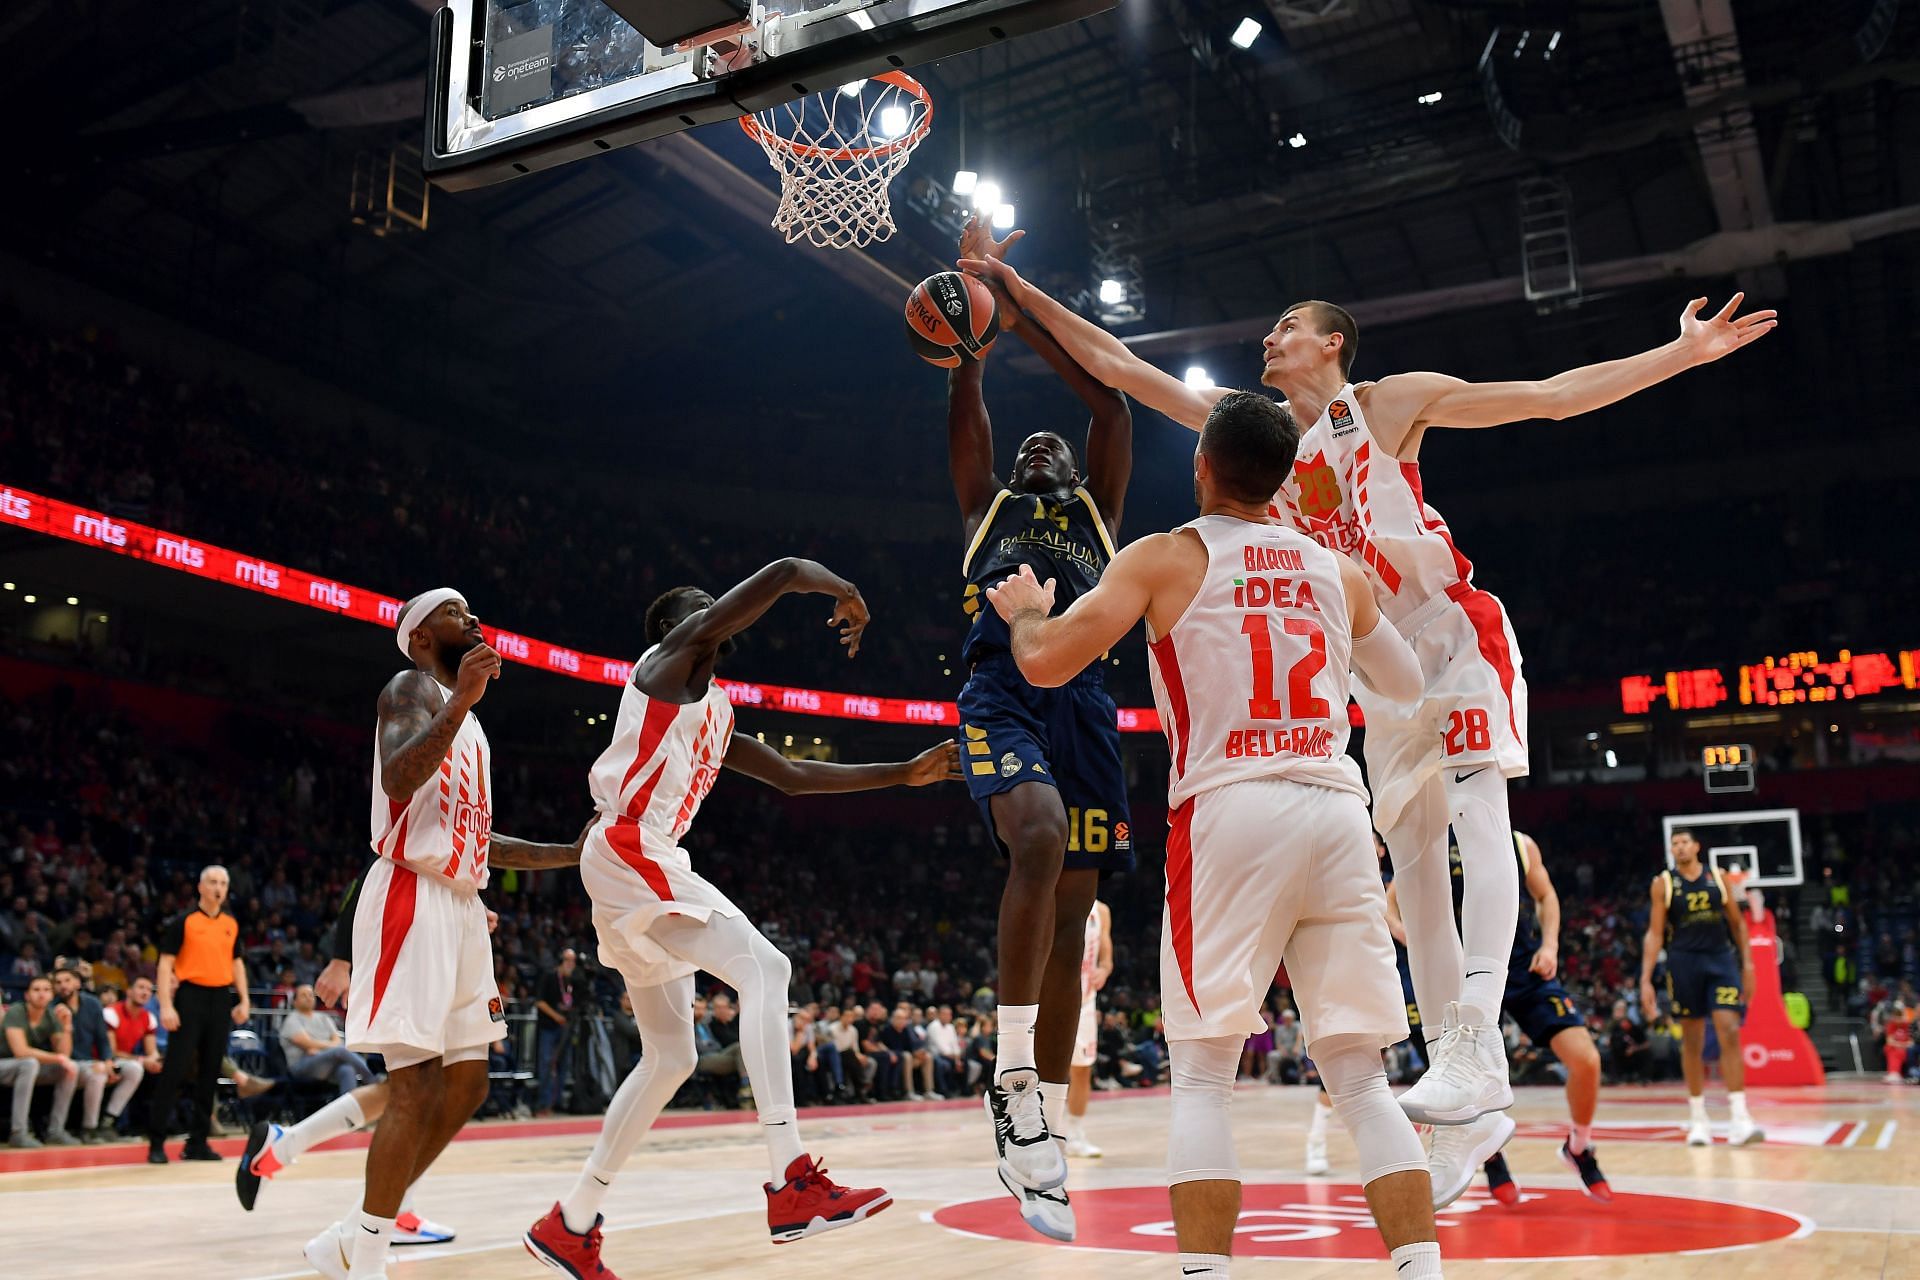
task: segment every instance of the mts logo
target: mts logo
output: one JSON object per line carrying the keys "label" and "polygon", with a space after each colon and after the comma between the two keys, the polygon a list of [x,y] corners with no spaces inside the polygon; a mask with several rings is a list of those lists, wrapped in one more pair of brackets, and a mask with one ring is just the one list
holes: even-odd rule
{"label": "mts logo", "polygon": [[947,719],[944,705],[936,702],[907,702],[904,707],[904,718],[909,721],[935,723],[944,723]]}
{"label": "mts logo", "polygon": [[312,581],[309,588],[309,601],[319,606],[344,611],[351,607],[351,592],[339,584],[330,582]]}
{"label": "mts logo", "polygon": [[275,567],[265,562],[240,559],[235,562],[234,574],[237,581],[265,589],[276,591],[280,589],[280,571]]}
{"label": "mts logo", "polygon": [[126,527],[102,516],[78,514],[73,517],[72,529],[76,535],[117,547],[125,547],[127,543]]}
{"label": "mts logo", "polygon": [[847,696],[842,699],[842,711],[844,715],[872,718],[879,718],[882,708],[878,699],[858,696]]}
{"label": "mts logo", "polygon": [[765,687],[754,684],[734,684],[726,687],[730,702],[738,704],[755,705],[762,705],[766,699]]}
{"label": "mts logo", "polygon": [[548,657],[548,665],[552,668],[576,674],[581,670],[580,655],[575,652],[556,647],[549,650]]}
{"label": "mts logo", "polygon": [[602,677],[606,682],[624,684],[630,680],[632,672],[632,665],[614,661],[603,661],[602,666]]}
{"label": "mts logo", "polygon": [[[530,644],[525,638],[509,633],[497,632],[493,644],[494,649],[503,656],[525,661],[530,655]],[[577,665],[572,670],[578,670]]]}
{"label": "mts logo", "polygon": [[796,689],[785,689],[781,695],[780,704],[785,709],[805,711],[819,711],[821,704],[820,695],[810,690]]}
{"label": "mts logo", "polygon": [[205,562],[205,551],[188,540],[161,536],[155,541],[155,559],[194,569],[204,568]]}
{"label": "mts logo", "polygon": [[1270,572],[1305,572],[1305,568],[1299,549],[1251,545],[1243,548],[1244,569],[1249,573]]}
{"label": "mts logo", "polygon": [[401,602],[394,600],[382,600],[378,606],[378,615],[380,622],[397,625],[401,614]]}
{"label": "mts logo", "polygon": [[10,488],[0,489],[0,517],[24,521],[32,516],[32,504],[30,499],[14,493]]}
{"label": "mts logo", "polygon": [[1297,608],[1319,610],[1309,579],[1251,577],[1234,579],[1234,606],[1242,608]]}

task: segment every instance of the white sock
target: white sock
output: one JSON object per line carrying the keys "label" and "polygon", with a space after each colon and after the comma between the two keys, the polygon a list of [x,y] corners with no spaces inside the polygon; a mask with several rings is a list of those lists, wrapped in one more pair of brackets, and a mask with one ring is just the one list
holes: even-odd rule
{"label": "white sock", "polygon": [[284,1165],[289,1165],[313,1146],[363,1127],[366,1122],[357,1097],[349,1091],[297,1124],[286,1129],[272,1147],[275,1157]]}
{"label": "white sock", "polygon": [[399,1216],[405,1216],[412,1212],[415,1185],[410,1185],[403,1194],[399,1210]]}
{"label": "white sock", "polygon": [[1697,1124],[1704,1125],[1708,1123],[1708,1115],[1704,1096],[1691,1096],[1689,1100],[1690,1114],[1690,1122]]}
{"label": "white sock", "polygon": [[1181,1276],[1190,1278],[1199,1277],[1203,1280],[1229,1280],[1231,1256],[1223,1254],[1193,1253],[1181,1252],[1178,1256]]}
{"label": "white sock", "polygon": [[1566,1146],[1571,1154],[1577,1155],[1587,1150],[1591,1143],[1591,1124],[1572,1124]]}
{"label": "white sock", "polygon": [[1467,956],[1466,973],[1461,990],[1461,1016],[1463,1023],[1477,1027],[1498,1026],[1507,975],[1507,958]]}
{"label": "white sock", "polygon": [[1409,1243],[1391,1251],[1390,1260],[1395,1266],[1395,1280],[1440,1280],[1443,1275],[1440,1248],[1436,1241]]}
{"label": "white sock", "polygon": [[784,1114],[771,1119],[762,1114],[762,1126],[770,1158],[771,1180],[777,1188],[787,1181],[787,1171],[793,1162],[805,1154],[799,1135],[797,1123],[792,1108],[781,1108]]}
{"label": "white sock", "polygon": [[1331,1107],[1320,1106],[1317,1100],[1312,1109],[1313,1113],[1309,1128],[1309,1140],[1315,1142],[1323,1142],[1327,1134],[1327,1121],[1331,1111]]}
{"label": "white sock", "polygon": [[1035,1069],[1035,1028],[1038,1012],[1038,1004],[1017,1006],[1001,1005],[997,1007],[996,1071],[1001,1074],[1018,1069]]}
{"label": "white sock", "polygon": [[571,1232],[581,1235],[591,1231],[600,1213],[600,1209],[614,1176],[613,1171],[600,1169],[590,1161],[584,1167],[573,1188],[560,1203],[564,1225]]}
{"label": "white sock", "polygon": [[384,1276],[389,1244],[395,1231],[395,1218],[380,1218],[362,1211],[353,1229],[350,1247],[350,1272],[361,1280]]}
{"label": "white sock", "polygon": [[1065,1106],[1068,1087],[1066,1083],[1059,1083],[1042,1080],[1039,1086],[1043,1101],[1043,1111],[1050,1132],[1057,1136],[1064,1136],[1066,1129]]}
{"label": "white sock", "polygon": [[1745,1095],[1744,1091],[1730,1091],[1728,1095],[1731,1117],[1738,1121],[1749,1121],[1750,1117],[1747,1110]]}

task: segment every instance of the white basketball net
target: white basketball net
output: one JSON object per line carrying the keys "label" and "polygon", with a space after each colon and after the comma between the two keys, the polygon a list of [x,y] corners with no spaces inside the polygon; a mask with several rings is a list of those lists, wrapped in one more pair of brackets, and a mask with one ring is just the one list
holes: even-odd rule
{"label": "white basketball net", "polygon": [[822,248],[856,248],[887,239],[897,230],[890,211],[889,187],[929,129],[933,105],[924,88],[903,72],[891,71],[862,83],[854,93],[833,89],[742,117],[742,128],[760,144],[781,181],[781,198],[772,224],[790,244],[803,238]]}

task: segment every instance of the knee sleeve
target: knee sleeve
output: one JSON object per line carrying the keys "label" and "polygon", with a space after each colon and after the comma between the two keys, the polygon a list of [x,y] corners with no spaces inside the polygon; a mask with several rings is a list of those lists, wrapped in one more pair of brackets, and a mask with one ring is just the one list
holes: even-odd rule
{"label": "knee sleeve", "polygon": [[1311,1053],[1335,1110],[1359,1151],[1362,1185],[1393,1173],[1428,1168],[1426,1155],[1412,1124],[1391,1095],[1378,1048],[1367,1037],[1334,1037],[1313,1043]]}
{"label": "knee sleeve", "polygon": [[1239,1169],[1230,1125],[1230,1107],[1244,1036],[1170,1041],[1172,1096],[1168,1164],[1168,1185],[1201,1180],[1239,1180]]}

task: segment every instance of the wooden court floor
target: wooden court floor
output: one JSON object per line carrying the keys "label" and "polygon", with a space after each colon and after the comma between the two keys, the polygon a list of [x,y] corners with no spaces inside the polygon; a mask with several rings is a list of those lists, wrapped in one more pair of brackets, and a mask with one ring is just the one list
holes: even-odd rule
{"label": "wooden court floor", "polygon": [[[1769,1134],[1761,1147],[1692,1149],[1683,1146],[1684,1096],[1674,1088],[1607,1090],[1600,1108],[1595,1146],[1618,1197],[1611,1205],[1588,1201],[1556,1156],[1565,1111],[1557,1090],[1523,1089],[1512,1115],[1521,1125],[1506,1154],[1526,1198],[1516,1207],[1498,1206],[1478,1187],[1441,1216],[1447,1275],[1472,1280],[1579,1277],[1803,1280],[1920,1277],[1920,1091],[1843,1077],[1822,1089],[1754,1091],[1752,1109]],[[898,1203],[868,1223],[775,1248],[764,1231],[764,1156],[755,1125],[686,1117],[651,1136],[607,1200],[606,1263],[624,1279],[709,1276],[845,1277],[905,1273],[913,1280],[1006,1276],[1113,1280],[1177,1275],[1161,1173],[1169,1100],[1157,1094],[1097,1095],[1088,1125],[1105,1158],[1075,1162],[1071,1179],[1081,1230],[1076,1246],[1054,1245],[1026,1232],[992,1174],[989,1130],[976,1104],[802,1113],[804,1137],[845,1183],[889,1187]],[[242,1213],[232,1192],[233,1163],[29,1168],[0,1160],[0,1274],[12,1279],[109,1275],[115,1279],[286,1280],[307,1275],[300,1246],[354,1200],[363,1151],[318,1149],[265,1189],[255,1213]],[[1235,1100],[1236,1129],[1248,1186],[1235,1275],[1285,1280],[1388,1275],[1353,1177],[1353,1148],[1334,1126],[1331,1177],[1306,1179],[1300,1165],[1312,1094],[1299,1088],[1244,1086]],[[418,1208],[459,1231],[451,1245],[395,1250],[394,1280],[489,1280],[551,1276],[524,1252],[519,1233],[569,1187],[593,1137],[580,1125],[483,1126],[452,1146],[422,1185]]]}

